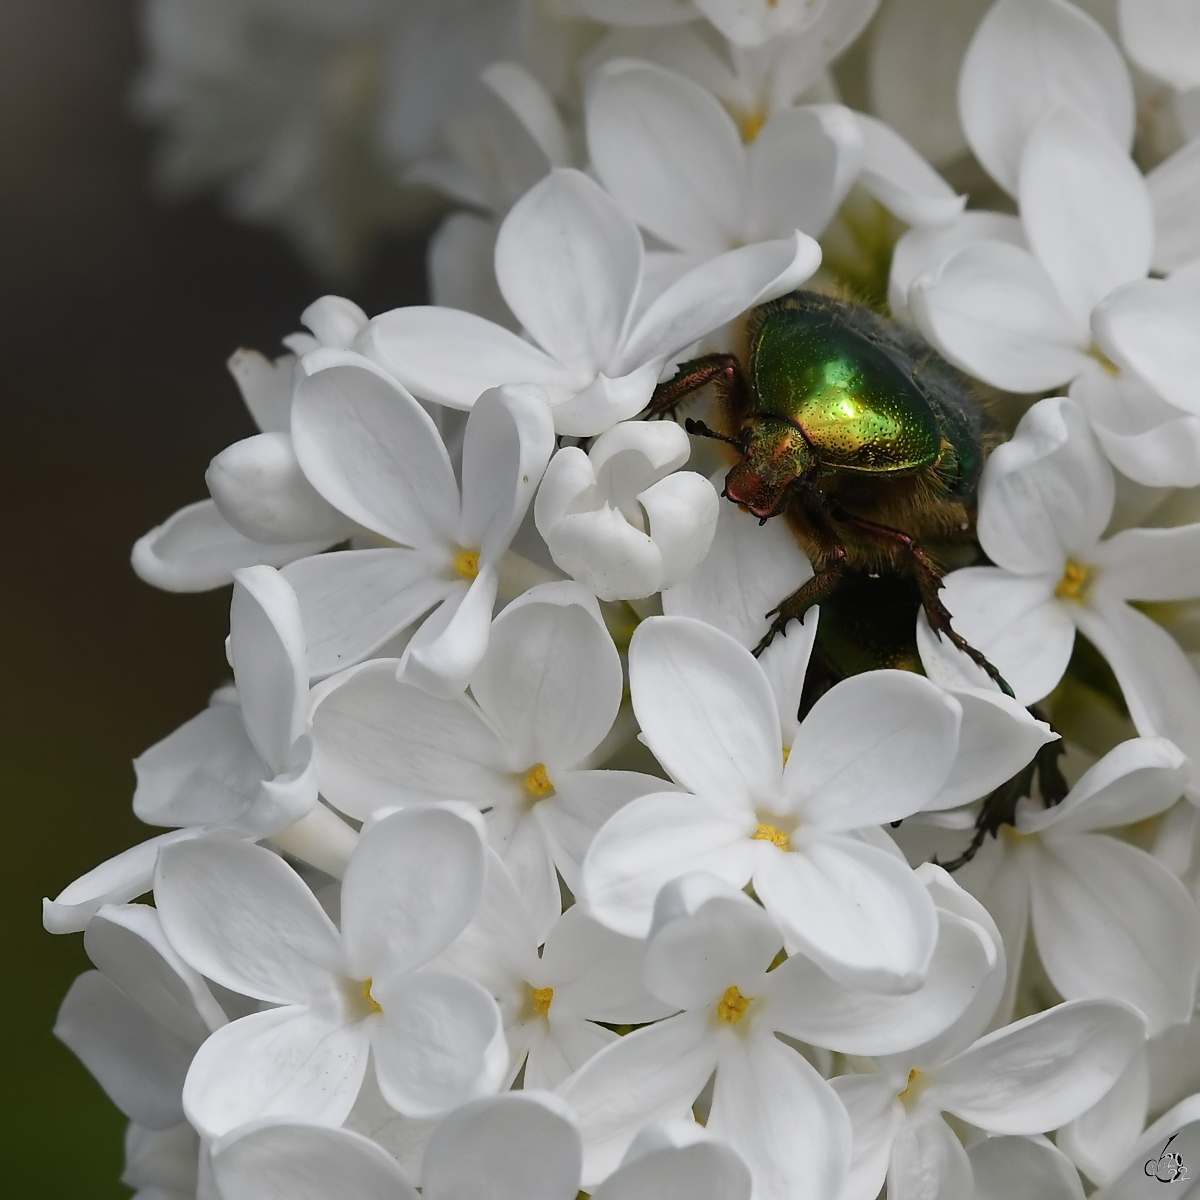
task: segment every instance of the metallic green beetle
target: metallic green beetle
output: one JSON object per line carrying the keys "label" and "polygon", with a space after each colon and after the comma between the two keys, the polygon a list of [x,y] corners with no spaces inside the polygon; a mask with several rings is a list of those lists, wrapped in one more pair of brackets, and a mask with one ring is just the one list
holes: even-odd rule
{"label": "metallic green beetle", "polygon": [[772,611],[773,622],[757,653],[790,621],[833,594],[843,582],[901,575],[912,581],[931,624],[1008,689],[986,658],[955,633],[939,596],[942,572],[929,547],[970,546],[973,534],[973,496],[984,456],[983,412],[972,398],[972,384],[914,335],[861,306],[815,292],[796,292],[758,308],[750,320],[749,373],[735,355],[712,355],[683,364],[674,378],[658,387],[646,415],[665,416],[700,388],[713,383],[721,397],[724,432],[688,419],[688,432],[714,437],[733,446],[739,457],[726,476],[724,495],[764,521],[782,513],[813,563],[814,576]]}

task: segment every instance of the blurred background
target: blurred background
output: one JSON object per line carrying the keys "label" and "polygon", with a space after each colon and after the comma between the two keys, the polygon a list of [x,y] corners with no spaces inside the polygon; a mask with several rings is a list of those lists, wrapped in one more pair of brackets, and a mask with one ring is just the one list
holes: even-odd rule
{"label": "blurred background", "polygon": [[[0,1030],[0,1195],[47,1200],[120,1197],[122,1118],[81,1065],[51,1035],[56,1009],[71,980],[88,966],[80,935],[54,939],[40,928],[40,902],[92,866],[150,833],[130,813],[134,756],[194,713],[228,673],[221,646],[227,629],[228,589],[191,597],[156,592],[136,579],[128,563],[132,541],[181,505],[204,497],[203,471],[214,452],[254,430],[223,362],[241,344],[277,354],[279,337],[297,328],[300,310],[329,287],[306,272],[280,236],[230,223],[212,201],[164,206],[149,186],[151,137],[129,117],[129,87],[139,58],[136,7],[132,0],[0,0],[0,485],[6,534],[0,603],[0,635],[9,664],[0,717],[0,781],[9,865],[0,875]],[[425,275],[420,237],[383,246],[368,275],[346,286],[368,312],[422,300]]]}

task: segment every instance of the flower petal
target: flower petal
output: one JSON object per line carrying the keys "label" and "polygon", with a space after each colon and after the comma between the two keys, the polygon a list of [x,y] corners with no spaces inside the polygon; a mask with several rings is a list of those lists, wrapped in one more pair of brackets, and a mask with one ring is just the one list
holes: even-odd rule
{"label": "flower petal", "polygon": [[1046,1139],[1019,1137],[998,1137],[984,1140],[967,1151],[973,1173],[975,1200],[1083,1200],[1084,1193],[1077,1171],[1069,1158]]}
{"label": "flower petal", "polygon": [[235,569],[262,563],[277,567],[302,557],[320,552],[336,539],[268,544],[252,541],[229,525],[212,500],[204,500],[181,509],[166,521],[138,539],[132,551],[132,567],[141,579],[153,586],[176,592],[202,592],[228,584]]}
{"label": "flower petal", "polygon": [[[601,182],[636,223],[673,248],[709,257],[736,246],[745,239],[751,211],[746,156],[733,120],[709,90],[670,70],[633,59],[616,59],[603,64],[588,80],[586,112],[587,144],[592,163]],[[773,235],[790,234],[794,223]]]}
{"label": "flower petal", "polygon": [[[421,627],[410,641],[398,669],[399,678],[418,687],[432,696],[448,698],[462,694],[486,652],[498,585],[498,570],[496,566],[484,565],[456,605],[454,595]],[[452,611],[449,621],[442,625],[438,618],[443,618]]]}
{"label": "flower petal", "polygon": [[675,781],[731,810],[746,810],[755,802],[779,795],[783,764],[779,725],[772,694],[765,676],[749,652],[719,630],[689,617],[663,617],[644,620],[633,636],[629,649],[630,681],[634,707],[645,741]]}
{"label": "flower petal", "polygon": [[905,671],[870,671],[842,681],[819,699],[801,724],[784,769],[784,792],[807,826],[840,832],[908,817],[929,802],[945,782],[956,753],[961,709],[955,700],[927,680]]}
{"label": "flower petal", "polygon": [[1144,851],[1112,838],[1087,833],[1068,837],[1045,839],[1032,876],[1032,923],[1042,962],[1058,993],[1069,999],[1115,998],[1135,1006],[1144,1014],[1151,1036],[1189,1018],[1200,973],[1200,917],[1186,889],[1168,869]]}
{"label": "flower petal", "polygon": [[801,951],[839,982],[893,995],[915,991],[925,979],[937,941],[938,921],[929,894],[901,859],[856,839],[814,831],[800,841],[793,852],[774,852],[762,855],[754,871],[754,887],[767,910],[781,925],[789,952]]}
{"label": "flower petal", "polygon": [[1076,1000],[1061,1004],[990,1033],[953,1059],[931,1070],[929,1101],[992,1133],[1030,1134],[1061,1126],[1092,1106],[1111,1087],[1143,1044],[1145,1033],[1141,1017],[1129,1006],[1109,1001]]}
{"label": "flower petal", "polygon": [[334,975],[343,967],[339,934],[301,878],[279,856],[255,845],[222,839],[202,839],[173,844],[161,850],[155,874],[155,899],[163,926],[174,947],[190,966],[223,986],[246,995],[280,1004],[326,1001],[335,991]]}
{"label": "flower petal", "polygon": [[1149,193],[1144,180],[1124,148],[1088,116],[1071,108],[1058,108],[1042,119],[1034,128],[1022,154],[1019,181],[1021,219],[1031,248],[1049,273],[1069,310],[1078,318],[1087,321],[1094,306],[1119,285],[1145,276],[1150,266],[1154,240],[1154,225]]}
{"label": "flower petal", "polygon": [[896,1097],[896,1088],[884,1072],[862,1075],[842,1075],[831,1080],[830,1084],[846,1108],[852,1124],[853,1144],[849,1174],[839,1195],[840,1200],[876,1200],[884,1184],[892,1146],[896,1135],[904,1120],[904,1110]]}
{"label": "flower petal", "polygon": [[217,1138],[251,1121],[268,1116],[339,1126],[351,1110],[369,1060],[368,1033],[361,1023],[345,1024],[329,1015],[293,1005],[254,1013],[221,1028],[197,1052],[184,1085],[183,1102],[188,1119],[204,1137]]}
{"label": "flower petal", "polygon": [[662,587],[662,554],[649,536],[631,525],[617,509],[606,505],[598,509],[566,515],[547,532],[546,541],[555,564],[603,600],[634,599],[652,595]]}
{"label": "flower petal", "polygon": [[972,1176],[970,1163],[961,1143],[939,1114],[932,1113],[923,1117],[906,1121],[899,1129],[893,1144],[887,1177],[888,1196],[896,1200],[951,1200],[971,1194]]}
{"label": "flower petal", "polygon": [[1147,1054],[1136,1055],[1108,1094],[1091,1109],[1056,1133],[1056,1144],[1094,1183],[1103,1184],[1119,1171],[1146,1124],[1149,1105],[1150,1077]]}
{"label": "flower petal", "polygon": [[967,197],[958,194],[920,155],[907,141],[881,120],[862,114],[855,114],[863,137],[863,166],[858,182],[886,208],[906,224],[917,226],[941,226],[953,221],[963,210]]}
{"label": "flower petal", "polygon": [[711,483],[701,475],[690,471],[680,471],[668,476],[639,494],[638,498],[649,519],[651,536],[662,557],[662,575],[660,589],[669,587],[687,577],[706,556],[715,532],[719,508],[719,499]]}
{"label": "flower petal", "polygon": [[1155,167],[1146,177],[1154,212],[1155,238],[1153,266],[1156,271],[1168,272],[1200,257],[1200,221],[1197,217],[1194,198],[1200,185],[1200,140],[1193,138],[1177,151]]}
{"label": "flower petal", "polygon": [[969,46],[961,71],[958,96],[960,114],[970,146],[986,169],[1010,194],[1016,195],[1021,152],[1034,125],[1044,114],[1065,103],[1090,116],[1123,148],[1132,145],[1134,130],[1134,96],[1128,71],[1116,47],[1095,19],[1064,0],[1001,0],[986,14]]}
{"label": "flower petal", "polygon": [[459,496],[450,460],[432,419],[403,387],[368,360],[350,352],[322,350],[306,356],[293,403],[292,429],[297,456],[309,480],[328,501],[359,523],[399,543],[421,549],[444,545],[453,539],[459,522]]}
{"label": "flower petal", "polygon": [[672,1146],[649,1152],[625,1164],[593,1192],[593,1200],[751,1200],[751,1175],[743,1160],[729,1148],[718,1143],[704,1141],[678,1147]]}
{"label": "flower petal", "polygon": [[1200,86],[1200,71],[1197,67],[1197,57],[1200,53],[1200,26],[1190,5],[1170,0],[1149,0],[1145,4],[1122,0],[1118,6],[1119,27],[1122,43],[1131,59],[1150,74],[1169,83],[1175,90],[1184,91]]}

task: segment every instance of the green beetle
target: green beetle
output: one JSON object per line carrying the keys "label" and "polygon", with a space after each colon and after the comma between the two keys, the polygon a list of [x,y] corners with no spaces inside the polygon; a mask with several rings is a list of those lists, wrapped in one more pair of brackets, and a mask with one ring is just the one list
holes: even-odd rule
{"label": "green beetle", "polygon": [[950,617],[939,598],[942,570],[929,550],[971,546],[973,535],[973,496],[986,452],[983,412],[971,396],[974,385],[913,334],[861,306],[816,292],[796,292],[760,307],[751,317],[748,373],[735,355],[712,355],[683,364],[675,377],[657,388],[646,415],[672,415],[682,401],[710,383],[720,394],[725,433],[688,419],[687,430],[733,445],[739,457],[726,476],[724,495],[764,521],[782,513],[813,563],[814,576],[772,611],[773,621],[756,654],[790,621],[846,584],[859,598],[872,579],[885,578],[890,603],[900,576],[924,609],[931,624],[1009,690],[992,665],[951,628]]}

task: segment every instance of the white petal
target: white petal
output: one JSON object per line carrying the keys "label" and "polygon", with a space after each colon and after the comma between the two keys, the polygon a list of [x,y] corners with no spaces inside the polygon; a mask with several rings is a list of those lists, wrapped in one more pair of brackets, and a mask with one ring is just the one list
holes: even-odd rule
{"label": "white petal", "polygon": [[730,3],[726,0],[694,0],[696,6],[731,42],[740,47],[755,47],[797,26],[805,28],[814,21],[810,6],[802,0],[744,0],[738,3]]}
{"label": "white petal", "polygon": [[602,371],[582,390],[574,390],[562,400],[554,399],[554,422],[557,433],[579,437],[592,437],[607,431],[619,422],[631,419],[649,403],[663,364],[662,357],[652,357],[648,362],[631,364],[627,358],[620,374],[607,375]]}
{"label": "white petal", "polygon": [[794,851],[765,854],[754,869],[754,888],[768,911],[781,925],[789,952],[802,951],[839,982],[893,994],[912,992],[924,981],[937,941],[937,917],[928,893],[905,863],[888,853],[848,837],[815,832],[803,838]]}
{"label": "white petal", "polygon": [[368,1035],[361,1023],[344,1024],[327,1014],[289,1006],[255,1013],[221,1028],[200,1048],[189,1070],[182,1097],[188,1119],[204,1137],[216,1138],[252,1120],[272,1116],[339,1126],[353,1105],[368,1063]]}
{"label": "white petal", "polygon": [[458,211],[447,217],[431,237],[427,254],[430,297],[436,307],[462,310],[500,326],[515,330],[517,323],[500,294],[494,275],[494,254],[498,223],[494,218],[484,217],[472,212]]}
{"label": "white petal", "polygon": [[642,242],[634,225],[599,187],[579,171],[556,168],[517,203],[502,223],[496,246],[496,273],[501,291],[514,314],[538,344],[557,361],[591,372],[604,367],[617,347],[638,288],[642,266]]}
{"label": "white petal", "polygon": [[1084,834],[1046,840],[1033,874],[1032,909],[1033,928],[1043,965],[1059,993],[1068,999],[1117,998],[1135,1006],[1144,1014],[1151,1036],[1188,1017],[1192,1010],[1200,969],[1200,918],[1186,889],[1168,869],[1146,852],[1110,837]]}
{"label": "white petal", "polygon": [[289,353],[272,360],[255,350],[239,349],[232,354],[225,364],[237,384],[246,405],[259,429],[264,432],[281,431],[286,432],[289,428],[293,378],[296,356]]}
{"label": "white petal", "polygon": [[1103,574],[1101,585],[1107,594],[1123,599],[1150,601],[1184,600],[1200,595],[1200,523],[1169,528],[1129,529],[1120,531],[1100,546],[1096,561]]}
{"label": "white petal", "polygon": [[757,846],[750,839],[754,829],[753,814],[732,812],[690,795],[657,793],[635,800],[616,813],[596,835],[583,865],[578,898],[585,911],[615,931],[631,937],[644,937],[650,927],[655,898],[663,883],[693,871],[709,871],[740,888],[751,878]]}
{"label": "white petal", "polygon": [[1081,1000],[1067,1002],[991,1033],[951,1060],[933,1070],[928,1098],[959,1117],[993,1133],[1030,1134],[1061,1126],[1092,1106],[1112,1085],[1144,1042],[1144,1024],[1133,1009],[1113,1002]]}
{"label": "white petal", "polygon": [[665,617],[644,620],[635,633],[629,649],[630,681],[634,709],[645,739],[659,761],[679,784],[728,808],[745,810],[755,802],[779,795],[783,763],[779,726],[773,697],[764,674],[749,652],[720,631],[693,618]]}
{"label": "white petal", "polygon": [[876,1200],[884,1184],[894,1138],[904,1119],[904,1110],[896,1098],[896,1089],[886,1074],[878,1072],[865,1075],[842,1075],[831,1080],[830,1084],[846,1108],[852,1124],[853,1144],[849,1174],[839,1195],[840,1200]]}
{"label": "white petal", "polygon": [[875,1055],[896,1053],[923,1044],[945,1031],[963,1015],[994,962],[994,952],[986,934],[973,922],[940,910],[938,941],[925,983],[906,996],[888,996],[841,985],[802,955],[794,955],[768,975],[770,1018],[774,1028],[799,1040],[849,1054]]}
{"label": "white petal", "polygon": [[353,978],[365,978],[418,968],[446,947],[466,926],[482,899],[486,857],[480,818],[472,822],[451,811],[436,807],[413,807],[391,814],[369,827],[361,837],[346,869],[341,895],[341,917],[348,969]]}
{"label": "white petal", "polygon": [[498,852],[524,898],[539,944],[562,912],[562,896],[551,852],[551,846],[536,815],[519,802],[506,811],[497,804],[486,816],[488,844]]}
{"label": "white petal", "polygon": [[1143,3],[1120,0],[1117,10],[1122,43],[1130,57],[1145,71],[1167,82],[1176,90],[1183,91],[1200,86],[1200,69],[1197,65],[1197,57],[1200,53],[1200,24],[1192,5],[1178,0],[1149,0]]}
{"label": "white petal", "polygon": [[341,1200],[417,1200],[417,1194],[389,1153],[367,1138],[347,1130],[308,1125],[280,1124],[271,1121],[222,1141],[212,1159],[213,1173],[223,1200],[326,1200],[335,1194]]}
{"label": "white petal", "polygon": [[134,797],[134,814],[149,824],[171,826],[223,823],[240,817],[261,783],[272,775],[249,740],[239,705],[218,704],[208,707],[133,761],[138,782]]}
{"label": "white petal", "polygon": [[453,585],[446,577],[446,553],[403,548],[344,551],[307,557],[289,565],[282,573],[296,593],[308,642],[309,669],[314,677],[323,677],[366,658],[446,597]]}
{"label": "white petal", "polygon": [[687,577],[706,556],[715,533],[720,503],[716,491],[706,478],[692,471],[680,471],[666,477],[637,496],[650,521],[650,534],[662,557],[662,572],[660,589],[670,587]]}
{"label": "white petal", "polygon": [[147,1017],[147,1013],[101,971],[86,971],[73,982],[59,1009],[54,1028],[55,1036],[77,1055],[126,1118],[152,1129],[167,1129],[184,1119],[180,1092],[197,1043],[181,1037]]}
{"label": "white petal", "polygon": [[849,1118],[834,1092],[801,1055],[766,1032],[753,1031],[745,1040],[734,1038],[725,1043],[719,1065],[707,1130],[736,1150],[751,1169],[755,1196],[767,1200],[790,1200],[797,1196],[835,1196],[846,1176],[852,1138]]}
{"label": "white petal", "polygon": [[514,764],[547,765],[553,783],[555,767],[575,767],[597,747],[610,730],[620,705],[623,678],[619,655],[609,633],[598,618],[592,597],[575,584],[548,584],[532,590],[508,607],[493,623],[487,654],[472,678],[472,694],[497,731]]}
{"label": "white petal", "polygon": [[1052,595],[1054,580],[1016,576],[996,568],[966,568],[946,576],[941,596],[952,615],[954,629],[990,659],[1013,689],[1020,704],[1035,704],[1057,685],[1068,665],[1074,643],[1074,630],[1071,619]]}
{"label": "white petal", "polygon": [[789,754],[800,727],[799,710],[804,682],[818,626],[819,609],[814,607],[800,620],[792,620],[759,656],[759,662],[767,678],[776,702],[785,753]]}
{"label": "white petal", "polygon": [[234,569],[261,563],[279,567],[298,558],[324,550],[335,539],[269,544],[252,541],[229,525],[212,500],[204,500],[181,509],[165,522],[148,532],[135,543],[132,554],[133,569],[145,582],[168,591],[183,592],[205,591],[230,583]]}
{"label": "white petal", "polygon": [[155,899],[165,931],[180,955],[201,974],[239,993],[282,1004],[328,1000],[343,961],[339,935],[313,894],[294,871],[276,855],[258,846],[221,839],[207,839],[177,843],[161,851],[155,875]]}
{"label": "white petal", "polygon": [[1153,267],[1160,271],[1170,271],[1200,257],[1200,221],[1197,217],[1194,199],[1200,180],[1200,141],[1194,138],[1148,173],[1146,180],[1154,210],[1155,236]]}
{"label": "white petal", "polygon": [[903,138],[882,121],[863,114],[856,114],[863,137],[863,164],[859,184],[905,224],[920,226],[938,226],[952,222],[963,210],[967,197],[956,194],[953,189]]}
{"label": "white petal", "polygon": [[1048,271],[1068,308],[1076,317],[1087,321],[1094,306],[1118,285],[1144,277],[1149,269],[1155,235],[1149,193],[1143,178],[1123,147],[1086,115],[1069,108],[1059,108],[1041,120],[1030,135],[1021,159],[1019,190],[1021,218],[1031,248]]}
{"label": "white petal", "polygon": [[513,61],[499,61],[492,63],[481,72],[481,78],[487,88],[506,105],[552,166],[569,166],[573,158],[569,137],[552,97],[538,79],[522,66]]}
{"label": "white petal", "polygon": [[[588,149],[597,176],[626,212],[641,226],[671,247],[709,257],[736,246],[746,237],[750,214],[750,200],[745,151],[732,119],[708,89],[661,67],[628,59],[617,59],[601,66],[588,81],[586,115]],[[790,234],[794,224],[772,235]]]}
{"label": "white petal", "polygon": [[1134,98],[1128,72],[1115,45],[1095,20],[1064,0],[1000,0],[982,20],[964,59],[959,86],[959,112],[972,150],[991,175],[1010,193],[1016,195],[1019,163],[1024,144],[1038,118],[1062,104],[1071,105],[1090,116],[1124,148],[1131,146],[1134,132]]}
{"label": "white petal", "polygon": [[[483,566],[454,610],[451,618],[433,638],[429,636],[432,626],[428,621],[410,641],[399,669],[399,677],[434,696],[448,698],[462,693],[486,652],[492,615],[498,589],[498,569],[491,565]],[[452,597],[435,616],[443,616],[454,602]]]}
{"label": "white petal", "polygon": [[1146,1124],[1150,1084],[1148,1058],[1144,1053],[1136,1056],[1121,1077],[1107,1095],[1075,1121],[1056,1132],[1056,1143],[1093,1182],[1103,1184],[1119,1171]]}
{"label": "white petal", "polygon": [[751,1200],[751,1175],[743,1160],[729,1148],[714,1142],[698,1142],[691,1145],[663,1148],[626,1163],[593,1192],[593,1200]]}
{"label": "white petal", "polygon": [[[372,992],[384,1010],[371,1031],[371,1044],[380,1090],[389,1104],[407,1117],[433,1117],[498,1089],[509,1060],[497,1004],[479,984],[450,973],[427,970],[387,977],[373,983]],[[426,1179],[429,1165],[427,1160],[423,1169]]]}
{"label": "white petal", "polygon": [[479,546],[484,561],[495,562],[507,549],[522,520],[555,447],[554,422],[545,394],[537,387],[512,385],[488,391],[479,397],[467,421],[463,445],[462,477],[463,481],[462,523],[458,532],[458,542],[465,547]]}
{"label": "white petal", "polygon": [[578,1187],[582,1158],[580,1138],[560,1101],[533,1093],[516,1092],[481,1100],[457,1110],[438,1127],[427,1148],[423,1167],[422,1194],[432,1200],[448,1200],[485,1195],[491,1200],[566,1200]]}
{"label": "white petal", "polygon": [[555,526],[570,513],[590,507],[596,503],[595,490],[597,481],[594,465],[588,454],[577,446],[564,446],[555,453],[546,468],[534,504],[535,523],[539,533],[547,540]]}
{"label": "white petal", "polygon": [[[1191,1164],[1200,1158],[1200,1097],[1193,1095],[1180,1102],[1156,1121],[1144,1132],[1130,1152],[1119,1175],[1096,1194],[1103,1200],[1141,1200],[1159,1193],[1163,1184],[1193,1179]],[[1181,1174],[1180,1167],[1188,1167],[1187,1177]]]}
{"label": "white petal", "polygon": [[319,351],[305,357],[305,376],[298,382],[293,405],[292,427],[296,453],[308,479],[333,505],[361,524],[402,544],[424,549],[451,541],[457,529],[459,513],[458,491],[447,452],[428,413],[401,386],[368,361],[349,352]]}
{"label": "white petal", "polygon": [[1114,292],[1097,309],[1093,316],[1093,329],[1097,342],[1109,357],[1141,377],[1167,401],[1179,408],[1200,416],[1200,388],[1196,373],[1200,368],[1200,350],[1193,335],[1200,317],[1200,295],[1168,280],[1147,279],[1129,283]]}
{"label": "white petal", "polygon": [[460,409],[469,409],[484,390],[507,383],[524,382],[545,386],[553,398],[565,398],[577,390],[556,360],[509,330],[473,314],[450,308],[423,306],[394,309],[375,317],[359,339],[358,348],[420,397]]}
{"label": "white petal", "polygon": [[713,1071],[717,1055],[710,1039],[708,1013],[686,1013],[627,1035],[598,1053],[562,1086],[559,1093],[572,1109],[584,1141],[583,1187],[590,1187],[610,1174],[618,1165],[637,1133],[651,1121],[677,1116],[687,1111]]}
{"label": "white petal", "polygon": [[305,636],[298,601],[290,585],[276,569],[257,565],[235,571],[230,623],[229,653],[247,732],[263,760],[278,774],[291,766],[291,748],[307,728],[308,690],[308,667]]}
{"label": "white petal", "polygon": [[785,522],[771,521],[764,524],[732,503],[719,505],[717,528],[708,555],[690,577],[663,593],[663,610],[666,615],[696,617],[724,631],[749,650],[755,647],[770,626],[768,612],[812,576],[812,568]]}
{"label": "white petal", "polygon": [[934,1113],[921,1118],[907,1121],[899,1129],[893,1145],[887,1178],[888,1196],[893,1200],[951,1200],[971,1194],[972,1184],[971,1166],[961,1143],[939,1114]]}
{"label": "white petal", "polygon": [[324,540],[335,541],[348,536],[354,526],[318,494],[302,473],[289,433],[271,432],[238,441],[213,458],[205,475],[205,482],[221,514],[244,536],[264,544]]}
{"label": "white petal", "polygon": [[661,364],[703,335],[711,332],[751,308],[795,289],[813,274],[820,262],[820,247],[809,237],[797,231],[789,238],[751,244],[718,256],[693,269],[666,289],[647,309],[629,335],[622,352],[623,370],[628,371],[654,361]]}
{"label": "white petal", "polygon": [[661,588],[663,568],[661,552],[648,535],[633,527],[617,509],[607,506],[599,509],[567,515],[549,530],[546,540],[555,564],[604,600],[648,597]]}
{"label": "white petal", "polygon": [[325,295],[309,304],[301,314],[300,320],[314,335],[322,346],[340,349],[348,349],[360,331],[368,322],[368,317],[361,307],[349,299],[335,295]]}
{"label": "white petal", "polygon": [[1045,1139],[1017,1137],[988,1138],[971,1148],[968,1154],[974,1177],[974,1200],[1083,1200],[1084,1193],[1078,1174],[1069,1158]]}
{"label": "white petal", "polygon": [[504,766],[496,736],[472,705],[456,700],[440,700],[395,679],[396,660],[375,660],[332,683],[314,711],[313,730],[322,793],[340,810],[360,820],[382,807],[439,799],[471,799],[484,806],[497,791]]}
{"label": "white petal", "polygon": [[785,236],[796,229],[815,237],[822,233],[841,204],[859,173],[863,162],[864,134],[857,117],[842,105],[828,104],[786,108],[776,112],[751,144],[748,153],[755,205],[755,240]]}
{"label": "white petal", "polygon": [[959,704],[929,681],[905,671],[871,671],[842,681],[818,700],[800,726],[784,770],[784,790],[806,825],[839,832],[907,817],[930,801],[946,780],[957,750],[960,715]]}
{"label": "white petal", "polygon": [[595,476],[598,497],[620,509],[630,522],[640,527],[644,524],[638,503],[638,495],[686,464],[691,452],[690,440],[683,428],[672,421],[626,421],[602,434],[593,444],[588,455]]}
{"label": "white petal", "polygon": [[945,261],[939,269],[916,280],[908,293],[908,309],[917,325],[950,361],[995,386],[1018,392],[1044,391],[1070,380],[1087,361],[1084,351],[1088,343],[1086,325],[1067,311],[1043,268],[1029,252],[1009,244],[987,241],[967,246]]}

